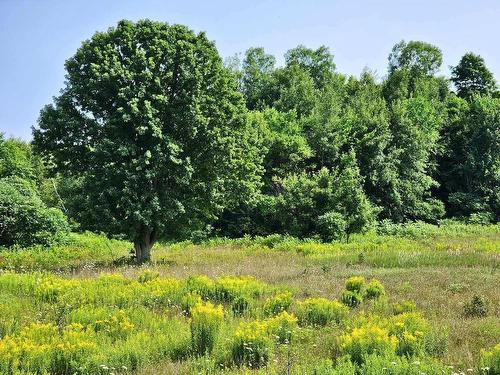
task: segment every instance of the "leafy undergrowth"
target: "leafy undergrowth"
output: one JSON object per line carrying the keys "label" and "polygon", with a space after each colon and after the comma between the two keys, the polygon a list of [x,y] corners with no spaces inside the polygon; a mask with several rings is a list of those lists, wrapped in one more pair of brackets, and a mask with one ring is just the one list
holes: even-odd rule
{"label": "leafy undergrowth", "polygon": [[[133,279],[119,274],[104,274],[91,278],[67,278],[45,273],[26,273],[4,272],[0,277],[0,374],[105,374],[134,372],[159,363],[175,363],[187,373],[240,373],[245,369],[260,373],[333,374],[451,374],[457,371],[442,359],[449,344],[449,337],[443,327],[435,326],[409,301],[390,303],[384,286],[377,280],[366,280],[360,276],[348,277],[339,296],[299,298],[286,286],[272,286],[249,276],[225,276],[214,279],[201,275],[180,279],[160,276],[158,272],[146,270]],[[497,346],[483,351],[476,366],[468,371],[480,374],[498,374],[499,351]]]}

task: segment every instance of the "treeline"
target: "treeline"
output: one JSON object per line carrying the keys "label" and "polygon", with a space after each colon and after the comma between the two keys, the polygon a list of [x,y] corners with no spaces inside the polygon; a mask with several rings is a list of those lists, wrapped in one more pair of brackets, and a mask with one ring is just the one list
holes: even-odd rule
{"label": "treeline", "polygon": [[442,63],[442,52],[436,47],[420,41],[400,42],[390,51],[387,77],[379,79],[367,70],[358,78],[337,73],[333,57],[327,47],[312,49],[300,46],[286,52],[284,66],[276,66],[276,59],[261,48],[249,48],[241,62],[232,57],[224,65],[212,41],[184,27],[145,20],[135,23],[124,21],[84,42],[75,55],[66,62],[66,82],[60,96],[42,110],[32,143],[50,175],[57,181],[58,194],[70,218],[82,228],[123,235],[133,241],[138,259],[148,259],[151,246],[160,238],[199,238],[213,235],[234,236],[280,233],[328,240],[347,239],[351,233],[364,232],[383,219],[396,223],[421,220],[435,224],[447,216],[480,223],[497,222],[500,216],[500,102],[497,84],[481,57],[468,52],[452,69],[450,79],[437,75]]}
{"label": "treeline", "polygon": [[451,71],[451,80],[436,75],[442,64],[442,54],[438,47],[419,41],[402,42],[395,45],[389,56],[388,74],[380,83],[370,71],[363,72],[359,78],[346,76],[336,71],[333,57],[326,46],[314,49],[299,46],[285,53],[285,66],[277,68],[275,56],[265,54],[264,48],[252,48],[247,51],[241,64],[235,59],[229,61],[229,65],[237,78],[252,120],[264,135],[263,147],[265,151],[262,195],[257,202],[226,211],[216,226],[224,234],[239,236],[243,234],[290,233],[297,236],[319,234],[326,240],[362,230],[375,220],[402,222],[420,220],[433,223],[446,216],[481,222],[498,221],[500,213],[500,103],[498,88],[491,73],[480,56],[467,52]]}

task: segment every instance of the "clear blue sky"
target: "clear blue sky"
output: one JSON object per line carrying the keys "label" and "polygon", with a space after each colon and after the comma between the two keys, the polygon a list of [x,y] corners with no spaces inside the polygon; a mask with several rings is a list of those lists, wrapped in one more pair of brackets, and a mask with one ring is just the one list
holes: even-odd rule
{"label": "clear blue sky", "polygon": [[227,57],[253,46],[261,46],[277,57],[280,63],[284,51],[299,44],[314,47],[324,44],[330,47],[339,72],[359,75],[364,67],[369,67],[381,76],[385,75],[387,57],[392,46],[401,39],[427,41],[440,47],[444,55],[442,74],[449,75],[448,65],[454,65],[465,52],[472,51],[483,56],[496,78],[500,81],[500,0],[494,0],[331,0],[317,1],[311,0],[277,1],[249,0],[245,1],[233,0],[176,1],[162,0],[0,0],[0,133],[29,140],[31,136],[31,128],[36,122],[40,109],[59,93],[64,81],[64,61],[75,53],[82,40],[89,38],[95,31],[107,29],[121,19],[137,20],[144,18],[187,25],[196,31],[206,31],[209,38],[215,41],[221,55]]}

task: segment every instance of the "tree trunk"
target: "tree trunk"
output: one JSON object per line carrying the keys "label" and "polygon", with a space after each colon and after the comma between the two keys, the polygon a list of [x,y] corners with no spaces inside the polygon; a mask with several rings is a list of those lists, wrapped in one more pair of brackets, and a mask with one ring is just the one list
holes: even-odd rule
{"label": "tree trunk", "polygon": [[143,263],[147,262],[151,260],[151,249],[156,241],[156,236],[154,231],[147,230],[140,236],[138,236],[134,242],[135,255],[137,263]]}

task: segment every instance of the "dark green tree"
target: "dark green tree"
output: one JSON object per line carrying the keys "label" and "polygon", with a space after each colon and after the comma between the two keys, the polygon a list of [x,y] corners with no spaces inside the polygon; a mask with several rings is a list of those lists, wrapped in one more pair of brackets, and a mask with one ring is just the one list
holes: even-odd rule
{"label": "dark green tree", "polygon": [[500,99],[476,96],[469,105],[464,100],[457,98],[449,104],[450,120],[447,124],[444,137],[447,141],[446,148],[440,163],[440,174],[441,182],[450,215],[454,216],[469,217],[476,215],[483,217],[484,221],[493,221],[497,222],[500,218]]}
{"label": "dark green tree", "polygon": [[252,197],[260,180],[260,152],[254,131],[247,126],[244,102],[233,75],[225,68],[213,43],[208,40],[204,33],[196,34],[186,27],[144,20],[138,22],[120,21],[116,27],[96,34],[82,44],[74,56],[66,62],[67,77],[66,86],[55,102],[42,110],[38,127],[34,132],[34,144],[43,155],[55,163],[57,171],[79,179],[86,209],[84,226],[126,236],[133,241],[137,260],[141,262],[150,259],[151,246],[160,238],[178,236],[187,230],[205,225],[224,207],[232,204],[237,196]]}
{"label": "dark green tree", "polygon": [[497,90],[497,86],[492,73],[487,68],[483,58],[481,56],[470,53],[466,53],[457,65],[451,68],[451,79],[457,90],[457,95],[462,98],[469,100],[475,95],[483,95],[494,94]]}

